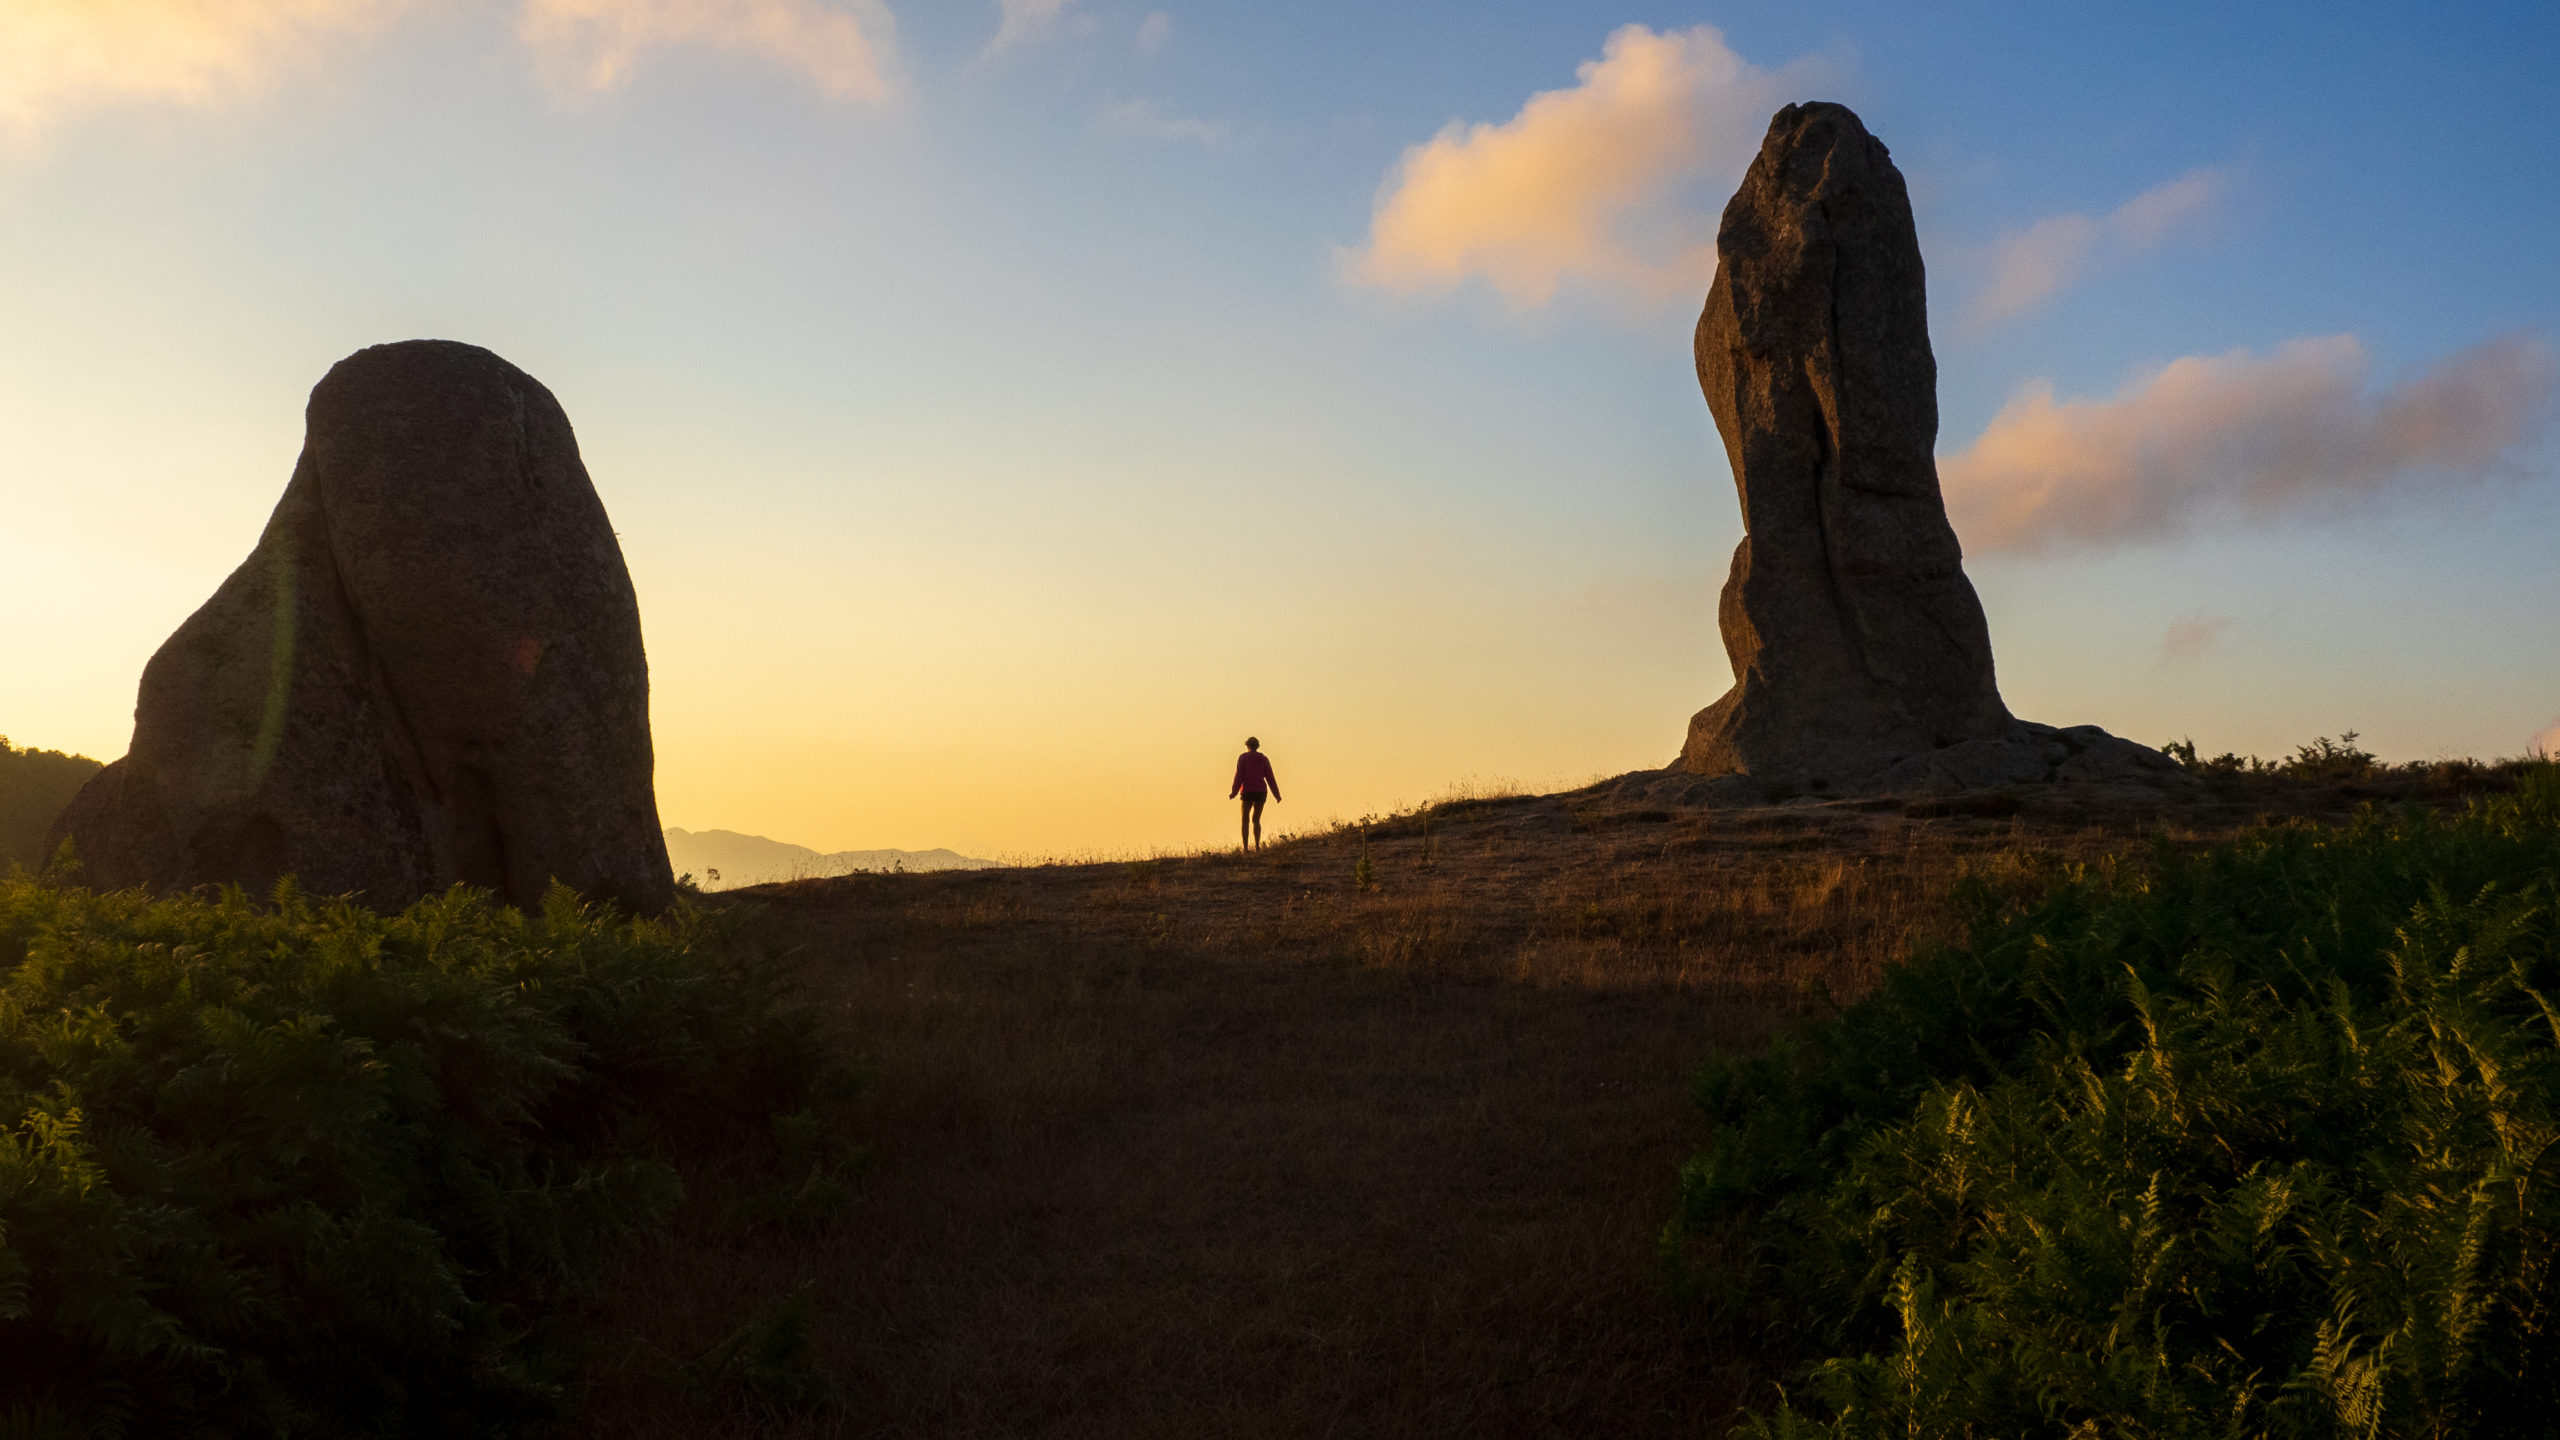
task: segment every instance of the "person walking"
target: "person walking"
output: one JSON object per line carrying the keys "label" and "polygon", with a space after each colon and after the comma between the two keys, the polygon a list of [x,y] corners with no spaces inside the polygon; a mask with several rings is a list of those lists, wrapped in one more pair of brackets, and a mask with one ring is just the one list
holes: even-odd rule
{"label": "person walking", "polygon": [[1241,797],[1240,840],[1242,848],[1253,849],[1262,845],[1261,820],[1267,790],[1269,800],[1281,799],[1271,761],[1260,752],[1259,738],[1248,737],[1245,742],[1245,752],[1239,756],[1230,793],[1230,799]]}

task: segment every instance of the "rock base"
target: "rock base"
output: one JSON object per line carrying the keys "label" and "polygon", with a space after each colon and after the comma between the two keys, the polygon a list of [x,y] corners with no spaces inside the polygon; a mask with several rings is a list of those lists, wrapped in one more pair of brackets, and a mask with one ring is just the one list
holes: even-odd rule
{"label": "rock base", "polygon": [[1618,798],[1623,802],[1723,806],[1762,805],[1808,796],[1819,799],[1892,798],[1915,799],[2034,787],[2063,787],[2105,791],[2127,800],[2181,801],[2204,798],[2208,787],[2163,753],[2088,724],[2061,728],[2014,719],[1997,733],[1902,758],[1869,772],[1802,785],[1741,774],[1700,777],[1675,765],[1661,772],[1638,772],[1619,782]]}

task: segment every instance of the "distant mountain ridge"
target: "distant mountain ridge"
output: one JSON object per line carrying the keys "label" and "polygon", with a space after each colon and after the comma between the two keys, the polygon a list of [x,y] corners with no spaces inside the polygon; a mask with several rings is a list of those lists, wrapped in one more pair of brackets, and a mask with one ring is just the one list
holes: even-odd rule
{"label": "distant mountain ridge", "polygon": [[787,880],[841,875],[859,871],[903,870],[910,872],[989,868],[999,862],[964,856],[946,848],[917,851],[886,849],[821,853],[807,847],[727,830],[692,831],[668,826],[664,832],[671,862],[678,876],[690,874],[704,890],[718,890]]}

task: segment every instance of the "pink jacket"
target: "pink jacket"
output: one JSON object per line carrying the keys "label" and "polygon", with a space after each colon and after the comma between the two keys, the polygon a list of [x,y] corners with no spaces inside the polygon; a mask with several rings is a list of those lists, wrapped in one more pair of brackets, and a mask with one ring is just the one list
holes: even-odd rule
{"label": "pink jacket", "polygon": [[1245,790],[1267,790],[1277,799],[1279,795],[1275,774],[1269,759],[1258,751],[1247,751],[1240,755],[1230,793],[1231,798]]}

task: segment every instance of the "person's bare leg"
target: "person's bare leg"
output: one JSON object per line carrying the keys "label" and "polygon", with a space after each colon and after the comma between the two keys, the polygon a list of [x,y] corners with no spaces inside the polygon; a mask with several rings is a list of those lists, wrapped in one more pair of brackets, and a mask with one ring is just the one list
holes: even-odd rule
{"label": "person's bare leg", "polygon": [[1240,812],[1240,849],[1251,850],[1253,807],[1249,799],[1243,801]]}
{"label": "person's bare leg", "polygon": [[1252,808],[1252,825],[1254,845],[1256,849],[1263,848],[1262,815],[1263,805],[1257,802]]}

